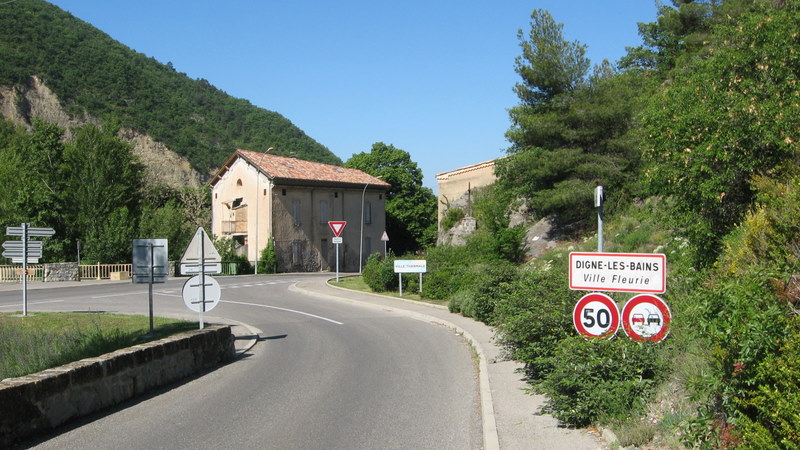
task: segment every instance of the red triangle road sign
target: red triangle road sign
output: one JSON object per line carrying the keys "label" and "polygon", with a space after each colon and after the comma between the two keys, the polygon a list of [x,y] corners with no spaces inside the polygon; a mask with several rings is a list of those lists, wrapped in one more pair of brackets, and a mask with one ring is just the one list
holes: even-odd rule
{"label": "red triangle road sign", "polygon": [[340,236],[347,223],[346,221],[329,221],[328,223],[335,236],[338,237]]}

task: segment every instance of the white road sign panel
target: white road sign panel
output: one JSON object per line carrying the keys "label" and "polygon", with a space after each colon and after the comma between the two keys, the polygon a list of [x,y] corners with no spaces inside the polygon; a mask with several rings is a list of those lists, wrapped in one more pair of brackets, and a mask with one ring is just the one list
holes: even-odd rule
{"label": "white road sign panel", "polygon": [[427,273],[427,264],[426,260],[394,260],[394,273]]}
{"label": "white road sign panel", "polygon": [[666,289],[666,256],[662,254],[593,253],[584,253],[574,252],[569,254],[569,273],[570,289],[577,290],[608,291],[640,293],[664,293]]}
{"label": "white road sign panel", "polygon": [[[25,262],[28,264],[35,264],[39,263],[39,258],[35,257],[31,257],[29,256]],[[20,257],[10,257],[10,258],[13,264],[21,264],[23,263],[23,259],[20,255]],[[4,255],[2,256],[9,258],[9,257]]]}
{"label": "white road sign panel", "polygon": [[591,293],[581,298],[577,303],[573,311],[573,323],[577,331],[586,338],[594,338],[601,337],[612,338],[618,330],[620,321],[619,310],[614,300],[602,293]]}
{"label": "white road sign panel", "polygon": [[[43,228],[27,227],[27,233],[28,237],[52,237],[55,233],[54,229],[50,228]],[[18,227],[6,227],[6,234],[9,236],[23,236],[23,227],[22,226]]]}
{"label": "white road sign panel", "polygon": [[180,263],[198,263],[201,245],[203,252],[203,259],[205,263],[214,262],[221,262],[221,257],[216,248],[203,228],[199,227],[195,233],[193,238],[185,250],[181,259]]}
{"label": "white road sign panel", "polygon": [[[200,273],[200,263],[180,263],[180,273],[184,275],[196,274]],[[222,271],[222,266],[221,262],[207,262],[204,264],[204,268],[203,272],[206,274],[220,274]]]}
{"label": "white road sign panel", "polygon": [[342,244],[343,242],[343,237],[339,236],[336,236],[332,238],[332,243],[335,244]]}
{"label": "white road sign panel", "polygon": [[[17,249],[22,250],[25,245],[24,241],[18,240],[14,240],[10,241],[5,241],[2,245],[3,249],[12,250]],[[28,251],[36,249],[42,250],[42,241],[27,241],[27,247]]]}
{"label": "white road sign panel", "polygon": [[132,239],[132,282],[138,284],[161,283],[165,283],[169,276],[168,245],[168,239]]}
{"label": "white road sign panel", "polygon": [[[185,303],[188,308],[196,312],[207,312],[211,310],[218,304],[221,297],[221,289],[219,283],[213,278],[209,276],[204,276],[204,284],[201,286],[199,275],[192,277],[185,282],[182,291],[182,296]],[[204,290],[204,303],[201,299]]]}

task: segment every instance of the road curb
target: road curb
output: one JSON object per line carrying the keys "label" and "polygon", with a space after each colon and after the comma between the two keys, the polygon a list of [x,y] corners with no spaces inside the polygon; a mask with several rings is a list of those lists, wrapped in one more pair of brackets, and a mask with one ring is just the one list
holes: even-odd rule
{"label": "road curb", "polygon": [[[221,324],[232,325],[232,332],[235,337],[236,356],[239,357],[254,347],[263,331],[251,325],[228,318],[214,317],[208,317],[207,319],[209,324]],[[235,333],[237,327],[240,327],[246,330],[247,334],[243,333],[239,334]],[[243,341],[240,345],[237,341]]]}
{"label": "road curb", "polygon": [[[465,329],[449,321],[422,313],[407,310],[400,307],[387,307],[392,310],[422,321],[443,325],[460,333],[470,344],[477,355],[479,363],[479,388],[481,403],[483,442],[485,450],[500,450],[500,445],[488,371],[488,365],[484,350],[480,342],[476,339]],[[358,304],[383,309],[387,309],[385,305],[374,305],[367,302],[346,298],[339,297],[309,290],[301,287],[296,282],[289,286],[289,290],[294,290],[309,295]],[[448,307],[372,293],[357,291],[331,285],[326,281],[325,286],[345,292],[352,292],[390,300],[395,300],[412,303],[416,305],[438,309],[446,309]]]}

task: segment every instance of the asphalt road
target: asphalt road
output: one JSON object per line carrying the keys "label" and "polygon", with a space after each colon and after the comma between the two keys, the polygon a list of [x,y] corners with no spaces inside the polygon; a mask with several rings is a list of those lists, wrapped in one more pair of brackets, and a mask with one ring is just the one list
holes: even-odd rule
{"label": "asphalt road", "polygon": [[[245,357],[196,378],[61,428],[54,434],[26,445],[35,448],[170,448],[380,449],[395,448],[467,449],[482,447],[480,407],[475,366],[470,348],[458,334],[442,326],[416,320],[398,312],[314,297],[289,288],[295,283],[317,275],[270,275],[217,278],[222,288],[222,301],[206,315],[209,322],[225,317],[259,328],[262,339]],[[28,311],[94,311],[148,313],[147,285],[110,283],[98,285],[28,291]],[[186,309],[181,296],[182,279],[154,286],[154,314],[197,319],[197,314]],[[0,291],[0,311],[20,310],[20,291]]]}

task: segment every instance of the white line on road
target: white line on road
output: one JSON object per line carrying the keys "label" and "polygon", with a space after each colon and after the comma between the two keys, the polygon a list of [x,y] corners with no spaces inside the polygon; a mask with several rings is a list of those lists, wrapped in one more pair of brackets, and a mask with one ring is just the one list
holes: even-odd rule
{"label": "white line on road", "polygon": [[331,319],[305,312],[284,308],[266,305],[257,304],[242,302],[232,301],[220,300],[221,303],[227,303],[243,305],[260,307],[278,310],[304,315],[310,317],[315,318],[333,323],[339,325],[343,325],[343,323]]}
{"label": "white line on road", "polygon": [[[44,304],[62,302],[65,300],[54,300],[52,301],[31,302],[28,302],[28,305],[33,305]],[[0,308],[17,308],[23,305],[19,304],[13,304],[11,305],[0,305]]]}

